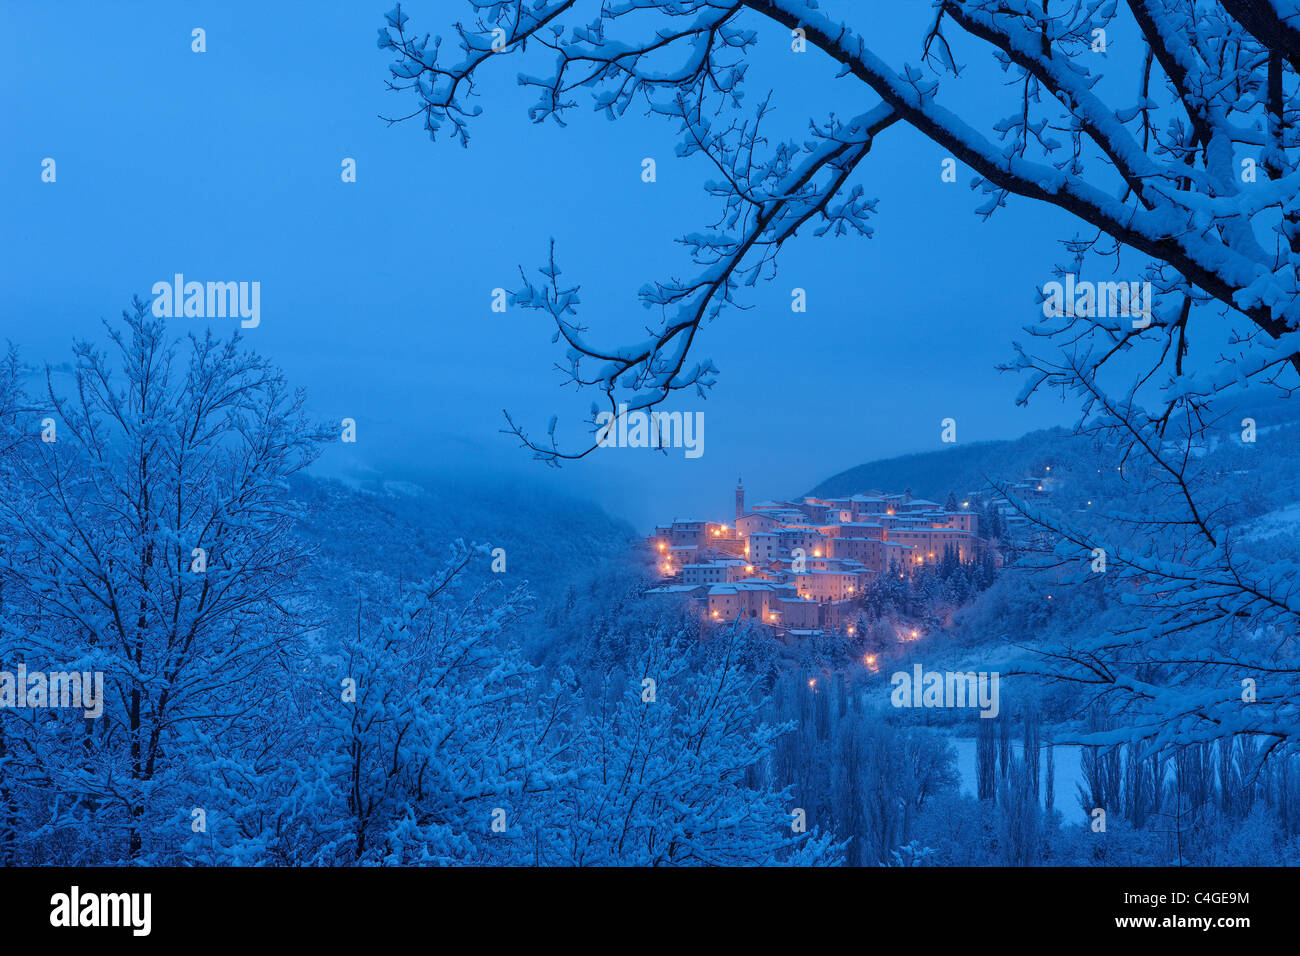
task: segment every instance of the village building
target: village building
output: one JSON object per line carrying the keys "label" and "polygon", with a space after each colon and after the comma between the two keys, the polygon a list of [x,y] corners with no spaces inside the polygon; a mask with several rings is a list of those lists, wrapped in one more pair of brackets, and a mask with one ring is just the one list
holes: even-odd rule
{"label": "village building", "polygon": [[[965,562],[980,560],[988,544],[980,536],[977,515],[965,507],[953,512],[936,502],[904,494],[873,492],[837,498],[806,497],[798,501],[765,501],[746,509],[744,484],[737,481],[733,524],[684,518],[656,528],[646,542],[654,555],[661,583],[656,592],[688,596],[707,626],[749,620],[788,634],[819,634],[835,631],[851,632],[852,605],[879,573],[907,574],[950,556]],[[1015,486],[1020,491],[1030,484],[1039,495],[1043,480],[1034,478]]]}

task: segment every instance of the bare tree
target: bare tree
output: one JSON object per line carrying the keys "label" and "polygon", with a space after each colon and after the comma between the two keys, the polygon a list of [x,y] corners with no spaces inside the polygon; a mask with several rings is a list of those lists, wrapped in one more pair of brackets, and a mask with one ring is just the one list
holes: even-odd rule
{"label": "bare tree", "polygon": [[312,460],[325,436],[303,417],[302,396],[291,391],[277,371],[233,338],[191,335],[180,349],[138,298],[120,325],[108,325],[110,353],[79,341],[69,381],[47,366],[46,393],[36,404],[45,417],[10,463],[6,492],[0,500],[0,534],[7,545],[0,570],[24,655],[106,675],[102,718],[78,720],[75,733],[44,715],[31,716],[19,742],[28,752],[31,787],[52,779],[54,793],[81,795],[80,807],[111,833],[125,834],[124,857],[141,860],[146,834],[164,832],[160,822],[181,808],[165,806],[168,776],[186,772],[173,764],[182,736],[194,747],[230,745],[254,732],[260,700],[272,693],[275,661],[307,625],[293,609],[295,580],[306,553],[290,532],[295,517],[285,481]]}

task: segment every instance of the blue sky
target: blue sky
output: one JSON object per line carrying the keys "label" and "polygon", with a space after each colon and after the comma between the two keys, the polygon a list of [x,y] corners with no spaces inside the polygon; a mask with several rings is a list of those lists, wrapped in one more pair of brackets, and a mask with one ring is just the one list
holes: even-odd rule
{"label": "blue sky", "polygon": [[[583,319],[597,342],[620,342],[650,318],[634,297],[644,281],[688,270],[676,236],[708,227],[715,209],[698,187],[710,175],[703,160],[675,160],[672,124],[636,114],[613,123],[585,108],[566,129],[528,123],[529,96],[513,82],[520,61],[505,62],[485,82],[469,149],[429,138],[415,122],[389,128],[378,116],[408,113],[414,102],[384,90],[389,58],[374,42],[388,4],[353,3],[5,4],[0,13],[0,113],[4,331],[32,361],[65,360],[68,343],[178,271],[195,280],[260,280],[263,322],[246,339],[307,389],[315,413],[359,421],[359,443],[332,451],[323,467],[335,470],[520,476],[589,497],[641,527],[675,515],[726,516],[738,474],[756,498],[799,493],[830,474],[867,460],[939,447],[940,419],[957,417],[961,442],[998,438],[1072,420],[1070,409],[1047,401],[1022,410],[1012,404],[1021,382],[994,370],[1036,311],[1034,296],[1074,228],[1062,214],[1017,201],[987,224],[973,214],[980,195],[939,180],[940,150],[899,125],[882,137],[858,180],[880,200],[873,239],[800,239],[785,250],[776,281],[753,290],[749,312],[728,311],[701,336],[699,355],[711,357],[723,374],[707,403],[685,396],[675,407],[706,412],[704,456],[613,448],[557,471],[545,469],[502,433],[504,407],[540,434],[553,410],[571,422],[591,401],[562,390],[551,332],[537,312],[490,312],[491,289],[517,286],[518,268],[539,266],[553,236],[566,275],[583,286]],[[815,51],[795,59],[781,30],[764,26],[749,85],[751,101],[774,87],[777,118],[792,134],[831,108],[859,111],[875,99],[851,81],[837,81]],[[919,58],[922,33],[893,13],[873,13],[882,50],[896,66]],[[433,0],[403,5],[418,29],[444,33],[463,5]],[[790,288],[808,290],[808,313],[790,313]],[[658,182],[641,182],[641,159],[657,158]],[[342,158],[357,159],[358,182],[340,182]],[[207,53],[190,52],[192,28],[206,29]],[[40,182],[43,158],[57,161],[57,183]],[[208,320],[174,320],[180,333]]]}

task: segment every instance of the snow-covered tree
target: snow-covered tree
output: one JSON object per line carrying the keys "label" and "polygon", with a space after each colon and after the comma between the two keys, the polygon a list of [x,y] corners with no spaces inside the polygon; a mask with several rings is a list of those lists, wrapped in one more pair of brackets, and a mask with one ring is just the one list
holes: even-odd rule
{"label": "snow-covered tree", "polygon": [[[285,481],[314,458],[322,437],[302,414],[302,402],[273,367],[232,339],[194,334],[177,343],[138,298],[119,324],[107,324],[110,348],[78,341],[70,373],[46,366],[44,394],[27,402],[35,409],[6,465],[0,505],[5,662],[104,674],[103,714],[96,719],[55,709],[6,711],[7,774],[39,811],[27,835],[48,853],[67,859],[157,861],[191,832],[191,806],[182,806],[182,784],[194,770],[186,758],[195,739],[208,740],[217,754],[255,747],[258,725],[274,719],[266,703],[275,695],[277,667],[308,627],[295,607],[295,578],[307,554],[291,533],[294,512]],[[58,847],[69,831],[78,837],[65,852]]]}
{"label": "snow-covered tree", "polygon": [[570,755],[577,785],[557,791],[541,832],[539,861],[544,864],[670,866],[693,865],[836,865],[843,861],[843,847],[792,804],[790,790],[773,788],[763,773],[778,737],[791,731],[792,725],[771,725],[762,720],[761,676],[749,675],[740,664],[741,638],[734,628],[707,652],[684,634],[659,630],[646,636],[628,674],[601,680],[589,697]]}
{"label": "snow-covered tree", "polygon": [[466,585],[462,574],[478,552],[457,542],[442,570],[375,625],[361,624],[361,633],[348,635],[327,662],[328,686],[315,713],[303,773],[319,773],[321,780],[296,797],[291,816],[299,838],[312,838],[316,845],[298,849],[307,862],[408,864],[517,863],[532,860],[538,823],[536,810],[550,790],[569,782],[561,759],[569,747],[565,696],[538,686],[535,671],[504,638],[530,609],[531,600],[522,588],[500,595],[498,584]]}

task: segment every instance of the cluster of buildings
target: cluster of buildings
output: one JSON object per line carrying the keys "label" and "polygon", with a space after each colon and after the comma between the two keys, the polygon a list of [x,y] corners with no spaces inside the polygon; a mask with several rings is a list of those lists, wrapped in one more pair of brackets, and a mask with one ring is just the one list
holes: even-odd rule
{"label": "cluster of buildings", "polygon": [[[1007,489],[1016,499],[1033,504],[1041,503],[1050,498],[1059,484],[1059,478],[1053,475],[1052,466],[1046,465],[1042,473],[1008,484]],[[1007,497],[995,496],[986,504],[989,512],[996,512],[1001,525],[1003,537],[1020,538],[1032,531],[1031,522],[1019,512]],[[978,497],[977,493],[972,493],[969,497]]]}
{"label": "cluster of buildings", "polygon": [[982,558],[987,543],[979,536],[978,519],[967,500],[951,511],[937,503],[905,494],[868,493],[839,498],[805,498],[799,501],[768,501],[746,508],[743,483],[735,491],[735,515],[733,524],[703,520],[678,520],[655,529],[648,542],[661,582],[655,591],[684,595],[692,600],[703,621],[711,624],[750,620],[796,636],[836,632],[852,634],[857,612],[855,600],[878,574],[905,574],[950,555],[966,562]]}

